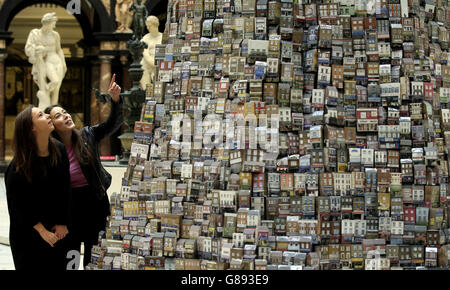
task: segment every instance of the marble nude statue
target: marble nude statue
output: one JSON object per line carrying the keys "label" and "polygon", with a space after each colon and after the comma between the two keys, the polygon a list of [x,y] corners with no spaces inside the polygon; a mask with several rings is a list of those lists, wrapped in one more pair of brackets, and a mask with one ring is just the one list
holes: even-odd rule
{"label": "marble nude statue", "polygon": [[134,4],[132,0],[117,0],[116,4],[115,9],[116,20],[118,24],[116,31],[116,32],[125,33],[131,33],[132,31],[130,28],[132,22],[133,16],[133,12],[130,11],[130,7]]}
{"label": "marble nude statue", "polygon": [[54,12],[50,13],[46,13],[41,19],[42,27],[31,30],[28,36],[25,47],[25,52],[29,61],[32,65],[32,76],[39,89],[37,93],[40,108],[44,108],[50,105],[58,103],[59,92],[62,82],[67,70],[64,54],[61,45],[60,37],[59,33],[54,30],[57,20]]}
{"label": "marble nude statue", "polygon": [[149,32],[141,40],[146,43],[148,47],[143,51],[143,57],[141,63],[142,67],[144,70],[143,76],[140,83],[141,84],[141,88],[146,89],[147,84],[153,83],[155,76],[155,46],[162,43],[162,33],[158,31],[159,23],[159,19],[155,16],[148,16],[146,22],[147,28]]}

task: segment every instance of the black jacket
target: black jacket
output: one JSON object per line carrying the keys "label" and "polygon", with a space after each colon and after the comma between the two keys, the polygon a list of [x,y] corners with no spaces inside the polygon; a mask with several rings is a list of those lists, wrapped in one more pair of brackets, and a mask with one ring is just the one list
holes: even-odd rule
{"label": "black jacket", "polygon": [[[39,234],[33,227],[40,222],[49,231],[56,225],[68,225],[70,217],[69,211],[71,198],[69,162],[65,146],[56,140],[57,148],[62,156],[55,167],[50,165],[49,157],[37,157],[33,162],[32,173],[34,174],[30,183],[21,172],[16,172],[15,159],[10,163],[5,174],[6,193],[10,220],[9,238],[14,262],[16,269],[52,269],[65,259],[66,253],[62,252],[64,248],[62,242],[57,242],[53,248],[43,240]],[[59,269],[66,269],[64,265]],[[45,173],[42,167],[46,167]]]}
{"label": "black jacket", "polygon": [[95,192],[99,200],[103,201],[106,210],[105,214],[110,215],[108,196],[107,198],[107,190],[111,183],[111,176],[103,167],[100,160],[99,148],[99,144],[102,139],[109,137],[119,129],[123,123],[123,104],[122,97],[118,103],[111,101],[111,110],[107,120],[94,126],[85,126],[80,132],[85,143],[88,147],[94,159],[94,165],[82,165],[80,162],[80,167],[88,183]]}

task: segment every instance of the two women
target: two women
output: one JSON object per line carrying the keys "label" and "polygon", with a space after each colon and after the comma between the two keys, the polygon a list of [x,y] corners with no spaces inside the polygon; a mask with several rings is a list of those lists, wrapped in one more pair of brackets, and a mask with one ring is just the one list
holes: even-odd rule
{"label": "two women", "polygon": [[71,245],[71,249],[80,251],[82,241],[84,245],[84,256],[83,263],[85,267],[91,261],[91,249],[93,245],[97,244],[99,231],[106,229],[106,219],[110,214],[110,206],[106,190],[108,189],[111,183],[111,176],[101,165],[98,148],[101,140],[110,136],[120,128],[123,122],[123,112],[120,94],[121,88],[115,82],[115,75],[113,75],[108,92],[111,96],[112,101],[110,114],[106,121],[97,125],[84,127],[80,131],[76,129],[70,114],[65,111],[61,106],[55,105],[49,107],[44,110],[51,118],[55,127],[53,136],[65,145],[70,164],[70,175],[72,192],[71,213],[71,220],[69,226]]}
{"label": "two women", "polygon": [[30,106],[17,116],[15,123],[15,128],[13,142],[14,158],[7,169],[5,176],[6,191],[10,221],[10,244],[14,262],[16,269],[34,269],[65,270],[65,244],[60,242],[68,232],[67,227],[69,219],[70,187],[69,162],[67,154],[63,144],[49,136],[54,129],[51,118],[40,109]]}
{"label": "two women", "polygon": [[85,246],[84,267],[90,262],[91,248],[98,238],[98,232],[105,229],[106,218],[109,214],[109,201],[106,191],[111,183],[111,177],[102,166],[99,158],[98,145],[102,139],[111,135],[118,130],[123,122],[122,102],[120,96],[121,88],[116,84],[114,74],[109,90],[112,100],[111,113],[106,121],[95,126],[88,126],[79,131],[75,127],[71,116],[61,106],[52,106],[43,111],[38,108],[31,106],[19,114],[16,119],[13,143],[14,157],[5,174],[5,179],[10,220],[10,243],[16,269],[65,269],[68,261],[66,257],[68,250],[79,250],[83,241]]}

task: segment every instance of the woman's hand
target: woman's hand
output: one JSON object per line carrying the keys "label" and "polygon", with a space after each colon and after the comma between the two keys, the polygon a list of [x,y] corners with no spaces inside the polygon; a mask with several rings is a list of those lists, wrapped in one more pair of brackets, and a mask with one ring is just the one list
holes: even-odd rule
{"label": "woman's hand", "polygon": [[120,101],[120,97],[121,87],[117,84],[115,82],[115,73],[112,77],[110,84],[110,86],[108,92],[110,95],[112,99],[115,103],[118,103]]}
{"label": "woman's hand", "polygon": [[52,247],[54,247],[54,244],[58,241],[58,237],[53,233],[47,230],[41,230],[43,231],[39,231],[39,233],[43,240],[44,240]]}
{"label": "woman's hand", "polygon": [[68,231],[67,226],[65,225],[55,225],[52,229],[60,241],[62,239],[67,235]]}

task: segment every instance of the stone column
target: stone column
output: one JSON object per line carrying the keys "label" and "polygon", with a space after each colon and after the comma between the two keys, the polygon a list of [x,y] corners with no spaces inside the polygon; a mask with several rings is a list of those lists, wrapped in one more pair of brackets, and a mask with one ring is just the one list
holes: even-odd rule
{"label": "stone column", "polygon": [[132,82],[130,79],[129,75],[129,71],[128,56],[126,55],[122,55],[120,58],[120,59],[122,66],[122,76],[121,81],[122,79],[122,84],[120,84],[122,88],[122,92],[123,92],[130,89],[132,86]]}
{"label": "stone column", "polygon": [[33,100],[37,97],[33,95],[33,87],[34,83],[31,72],[32,71],[32,67],[25,67],[24,70],[25,77],[24,82],[24,105],[22,106],[26,106],[28,104],[33,104]]}
{"label": "stone column", "polygon": [[[88,121],[87,125],[94,125],[98,123],[99,123],[99,113],[98,102],[95,96],[94,90],[92,89],[91,89],[89,103],[89,118],[86,118],[86,121]],[[95,60],[91,60],[91,88],[95,88],[99,88],[100,62],[100,61],[97,57]]]}
{"label": "stone column", "polygon": [[[99,88],[102,93],[106,93],[108,90],[112,75],[111,72],[111,61],[116,57],[109,55],[100,55],[99,58],[101,60],[100,69],[100,73]],[[98,114],[97,123],[105,121],[109,115],[110,111],[110,103],[103,104],[97,101],[98,105]],[[100,146],[100,155],[110,155],[111,151],[110,138],[106,138],[101,141]],[[91,124],[96,124],[94,119],[91,119]]]}
{"label": "stone column", "polygon": [[5,160],[5,99],[6,95],[5,94],[5,59],[7,58],[7,54],[5,53],[1,53],[0,56],[0,162],[4,162]]}

